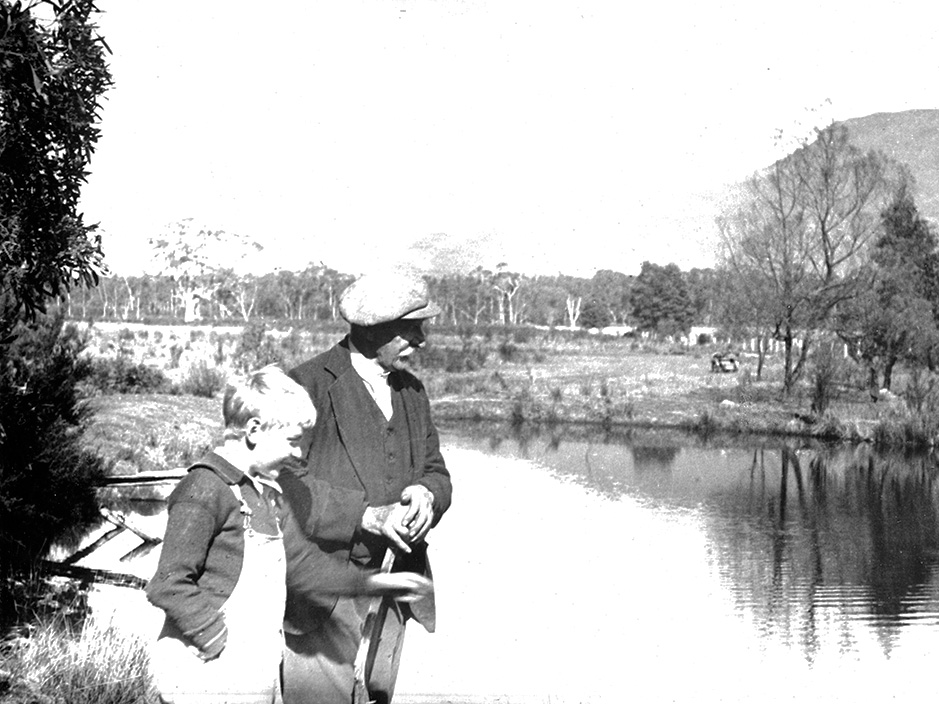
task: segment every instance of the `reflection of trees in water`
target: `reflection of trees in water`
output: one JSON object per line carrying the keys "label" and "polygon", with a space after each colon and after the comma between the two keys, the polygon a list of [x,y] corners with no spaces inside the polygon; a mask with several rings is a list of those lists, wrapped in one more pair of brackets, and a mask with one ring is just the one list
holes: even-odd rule
{"label": "reflection of trees in water", "polygon": [[[556,473],[568,476],[588,487],[612,498],[619,498],[627,491],[631,482],[630,473],[634,471],[637,475],[658,473],[667,474],[683,448],[696,441],[689,434],[673,431],[621,428],[599,432],[593,426],[561,425],[545,426],[478,423],[459,425],[460,434],[481,438],[494,453],[509,447],[517,451],[517,456],[526,459],[537,457],[555,457],[567,451],[567,460],[576,452],[577,462],[548,463]],[[592,457],[595,450],[600,447],[611,448],[614,454],[619,447],[631,454],[633,462],[628,462],[624,453],[620,462],[596,462]]]}
{"label": "reflection of trees in water", "polygon": [[662,445],[634,444],[631,448],[633,459],[633,464],[635,472],[662,471],[669,471],[677,456],[680,451],[680,447],[673,445]]}
{"label": "reflection of trees in water", "polygon": [[852,648],[850,623],[858,617],[872,618],[884,650],[888,653],[904,616],[920,608],[939,545],[934,465],[931,460],[880,456],[864,446],[846,455],[799,451],[784,447],[776,451],[755,449],[746,489],[740,494],[721,497],[725,516],[712,524],[722,573],[737,597],[760,620],[765,632],[790,642],[797,637],[807,658],[811,661],[820,646],[819,619],[837,626],[843,647]]}

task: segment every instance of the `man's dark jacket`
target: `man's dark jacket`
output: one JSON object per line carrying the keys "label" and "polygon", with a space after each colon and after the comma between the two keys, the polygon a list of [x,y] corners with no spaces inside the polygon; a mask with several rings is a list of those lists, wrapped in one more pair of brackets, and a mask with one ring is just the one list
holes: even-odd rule
{"label": "man's dark jacket", "polygon": [[[318,413],[304,470],[282,473],[279,481],[296,517],[306,531],[324,550],[344,556],[359,565],[373,567],[379,565],[388,542],[383,538],[357,530],[366,505],[377,506],[399,502],[402,489],[413,484],[426,486],[434,495],[435,524],[451,504],[451,480],[440,451],[438,433],[432,421],[426,392],[418,379],[404,370],[389,374],[395,414],[387,430],[382,415],[351,363],[348,336],[334,347],[290,370],[289,375],[308,390]],[[414,546],[413,554],[400,559],[395,569],[430,574],[425,545]],[[414,617],[429,630],[434,630],[435,611],[432,597],[410,604]],[[288,594],[287,619],[290,626],[303,630],[316,627],[316,622],[293,607]],[[391,432],[394,427],[403,445],[394,472],[390,470],[387,455],[393,444],[382,434]],[[322,489],[324,483],[332,488],[325,497]]]}

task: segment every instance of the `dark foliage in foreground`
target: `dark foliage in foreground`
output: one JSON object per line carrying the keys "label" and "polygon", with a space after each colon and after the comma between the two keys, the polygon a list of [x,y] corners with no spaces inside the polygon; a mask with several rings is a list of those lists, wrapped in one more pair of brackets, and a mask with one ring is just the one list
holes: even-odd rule
{"label": "dark foliage in foreground", "polygon": [[[27,571],[57,541],[67,542],[76,540],[100,519],[94,488],[106,476],[103,459],[81,446],[81,433],[91,420],[88,408],[80,399],[78,387],[89,371],[90,364],[79,355],[85,343],[75,327],[64,327],[60,317],[39,317],[34,324],[20,323],[11,342],[0,346],[0,519],[0,579],[15,573]],[[9,596],[4,589],[0,621],[5,622],[12,616]]]}

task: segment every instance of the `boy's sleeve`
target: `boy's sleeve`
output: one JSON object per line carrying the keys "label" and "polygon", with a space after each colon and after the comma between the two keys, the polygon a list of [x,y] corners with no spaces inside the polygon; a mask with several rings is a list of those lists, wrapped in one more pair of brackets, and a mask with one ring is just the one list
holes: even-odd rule
{"label": "boy's sleeve", "polygon": [[306,535],[327,543],[341,543],[350,544],[359,529],[367,506],[364,491],[360,491],[336,487],[326,482],[307,475],[301,478],[288,471],[282,471],[278,479],[286,499],[285,503],[289,504],[296,524]]}
{"label": "boy's sleeve", "polygon": [[335,555],[325,551],[314,542],[308,539],[288,506],[284,505],[281,513],[287,569],[287,589],[290,600],[301,600],[310,606],[331,609],[337,596],[367,593],[367,579],[374,571],[365,570],[347,560],[345,551],[339,550]]}
{"label": "boy's sleeve", "polygon": [[204,569],[207,552],[214,536],[218,530],[216,517],[218,509],[199,487],[198,478],[191,473],[180,484],[170,501],[167,526],[157,569],[146,589],[147,600],[165,612],[167,617],[191,643],[197,647],[203,659],[211,659],[221,653],[225,645],[227,632],[223,617],[198,584],[198,580]]}

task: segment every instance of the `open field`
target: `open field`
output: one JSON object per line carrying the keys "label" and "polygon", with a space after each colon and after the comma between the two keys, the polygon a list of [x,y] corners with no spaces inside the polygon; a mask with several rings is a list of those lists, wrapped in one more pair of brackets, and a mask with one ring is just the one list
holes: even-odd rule
{"label": "open field", "polygon": [[111,474],[128,474],[177,468],[189,464],[217,444],[221,437],[222,420],[220,400],[193,396],[182,396],[133,394],[96,397],[90,402],[95,412],[95,420],[84,438],[86,444],[113,463]]}

